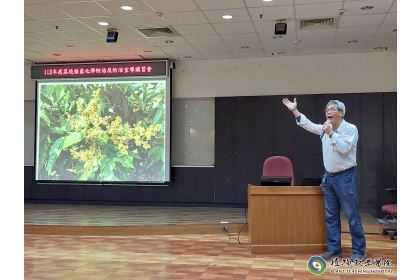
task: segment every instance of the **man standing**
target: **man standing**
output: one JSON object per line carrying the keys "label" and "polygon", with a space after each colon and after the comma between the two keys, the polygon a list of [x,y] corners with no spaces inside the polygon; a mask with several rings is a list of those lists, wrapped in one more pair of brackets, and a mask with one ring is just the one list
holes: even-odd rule
{"label": "man standing", "polygon": [[342,256],[341,241],[341,230],[340,209],[343,211],[349,223],[352,245],[352,253],[350,260],[363,260],[366,256],[366,241],[361,219],[358,209],[358,203],[356,191],[356,159],[358,135],[358,130],[356,126],[344,120],[345,110],[345,106],[340,100],[330,100],[327,104],[325,110],[326,122],[323,124],[314,124],[302,114],[298,111],[296,97],[292,103],[289,99],[285,98],[281,101],[295,116],[297,124],[309,132],[320,135],[322,144],[323,160],[324,166],[326,170],[322,176],[322,189],[324,194],[325,206],[325,220],[327,228],[327,241],[328,251],[322,254],[323,259],[329,259]]}

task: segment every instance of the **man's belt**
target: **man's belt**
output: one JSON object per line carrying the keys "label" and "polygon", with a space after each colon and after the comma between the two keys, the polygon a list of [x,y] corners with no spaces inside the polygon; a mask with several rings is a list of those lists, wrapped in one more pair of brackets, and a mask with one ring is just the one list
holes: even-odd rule
{"label": "man's belt", "polygon": [[331,177],[332,177],[336,176],[341,175],[350,171],[354,170],[354,166],[350,168],[345,170],[333,173],[327,172],[327,174]]}

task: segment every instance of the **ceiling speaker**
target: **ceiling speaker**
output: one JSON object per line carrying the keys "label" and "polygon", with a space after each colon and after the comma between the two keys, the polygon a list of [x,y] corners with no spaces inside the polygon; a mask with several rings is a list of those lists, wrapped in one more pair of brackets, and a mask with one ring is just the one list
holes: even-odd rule
{"label": "ceiling speaker", "polygon": [[287,33],[287,23],[281,22],[280,23],[276,23],[275,26],[275,30],[274,34],[276,35],[285,34]]}
{"label": "ceiling speaker", "polygon": [[117,42],[118,36],[118,32],[116,31],[108,31],[106,39],[106,42],[109,43]]}

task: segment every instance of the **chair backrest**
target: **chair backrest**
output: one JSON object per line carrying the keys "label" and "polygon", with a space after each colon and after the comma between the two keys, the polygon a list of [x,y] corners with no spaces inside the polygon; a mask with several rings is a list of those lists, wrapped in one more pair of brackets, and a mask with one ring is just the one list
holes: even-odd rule
{"label": "chair backrest", "polygon": [[282,156],[273,156],[268,158],[264,161],[263,168],[262,176],[291,176],[292,178],[291,182],[291,186],[295,186],[295,181],[294,170],[292,162],[286,157]]}

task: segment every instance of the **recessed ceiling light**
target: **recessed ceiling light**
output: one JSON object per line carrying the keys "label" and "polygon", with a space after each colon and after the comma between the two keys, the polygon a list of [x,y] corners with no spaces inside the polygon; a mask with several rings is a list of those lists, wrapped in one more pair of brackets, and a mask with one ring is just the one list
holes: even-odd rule
{"label": "recessed ceiling light", "polygon": [[126,11],[130,10],[133,10],[133,7],[131,6],[123,5],[125,6],[121,6],[122,11],[123,10],[128,10]]}
{"label": "recessed ceiling light", "polygon": [[98,22],[99,25],[103,26],[107,26],[110,24],[107,22]]}
{"label": "recessed ceiling light", "polygon": [[369,10],[375,8],[372,6],[364,6],[360,8],[363,10]]}
{"label": "recessed ceiling light", "polygon": [[223,15],[223,19],[231,19],[234,17],[231,15]]}
{"label": "recessed ceiling light", "polygon": [[336,13],[340,15],[342,15],[346,10],[341,8],[337,10]]}
{"label": "recessed ceiling light", "polygon": [[165,43],[169,44],[170,43],[174,43],[174,41],[170,40],[166,40]]}
{"label": "recessed ceiling light", "polygon": [[272,0],[263,0],[263,2],[270,2],[274,0]]}

